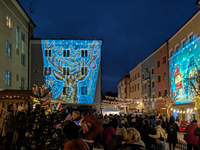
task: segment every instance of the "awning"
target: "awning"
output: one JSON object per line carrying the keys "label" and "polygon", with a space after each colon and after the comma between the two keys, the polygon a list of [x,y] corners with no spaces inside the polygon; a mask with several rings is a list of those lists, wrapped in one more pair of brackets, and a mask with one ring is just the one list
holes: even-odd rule
{"label": "awning", "polygon": [[138,104],[130,104],[129,110],[130,109],[137,109]]}

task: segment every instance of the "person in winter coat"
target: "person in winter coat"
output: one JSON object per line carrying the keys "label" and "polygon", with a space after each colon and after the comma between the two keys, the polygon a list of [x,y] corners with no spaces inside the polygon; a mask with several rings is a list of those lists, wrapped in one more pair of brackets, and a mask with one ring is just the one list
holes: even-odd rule
{"label": "person in winter coat", "polygon": [[146,150],[144,142],[141,140],[140,133],[134,128],[131,128],[127,129],[127,130],[124,135],[124,138],[123,142],[124,142],[122,146],[122,150]]}
{"label": "person in winter coat", "polygon": [[135,127],[136,125],[136,117],[135,119],[134,114],[132,114],[130,120],[129,128],[130,127]]}
{"label": "person in winter coat", "polygon": [[25,135],[26,131],[25,127],[26,123],[25,113],[25,109],[23,107],[19,106],[18,109],[18,113],[16,117],[17,122],[18,126],[18,134],[17,145],[17,149],[20,150],[21,150],[22,145],[23,147],[23,142],[25,139]]}
{"label": "person in winter coat", "polygon": [[178,126],[175,122],[175,120],[174,116],[171,116],[168,124],[166,129],[168,134],[167,141],[169,144],[169,146],[170,150],[171,150],[171,146],[173,143],[173,150],[175,150],[176,143],[178,142],[177,133],[178,131],[179,133],[179,129]]}
{"label": "person in winter coat", "polygon": [[200,127],[197,127],[194,131],[193,135],[194,133],[194,135],[199,137],[197,148],[197,150],[200,150]]}
{"label": "person in winter coat", "polygon": [[69,141],[65,143],[64,148],[63,150],[87,150],[87,149],[84,143],[79,137],[79,128],[74,122],[70,122],[70,123],[66,125],[63,129],[63,133],[64,132],[66,137]]}
{"label": "person in winter coat", "polygon": [[147,149],[149,150],[153,150],[154,148],[155,139],[150,137],[149,138],[149,134],[154,135],[156,134],[156,130],[150,125],[150,121],[146,119],[143,121],[143,124],[140,131],[142,141],[144,142]]}
{"label": "person in winter coat", "polygon": [[161,114],[159,117],[160,120],[161,118],[162,122],[161,126],[164,130],[166,128],[165,121],[164,122],[164,118]]}
{"label": "person in winter coat", "polygon": [[197,148],[199,137],[194,135],[195,134],[193,134],[196,128],[198,127],[197,120],[193,120],[191,124],[187,126],[186,130],[187,134],[186,140],[187,144],[187,150],[192,150],[192,146],[193,148],[193,150],[197,150]]}
{"label": "person in winter coat", "polygon": [[116,132],[116,136],[113,138],[112,138],[107,147],[107,150],[117,150],[122,147],[122,142],[124,138],[124,135],[126,131],[126,127],[125,129],[124,125],[121,125],[117,127]]}
{"label": "person in winter coat", "polygon": [[149,118],[150,123],[154,129],[155,126],[155,124],[154,117],[152,116],[150,116],[150,120]]}
{"label": "person in winter coat", "polygon": [[107,150],[108,145],[111,139],[115,137],[116,136],[116,132],[114,128],[111,126],[110,122],[108,122],[104,121],[103,123],[103,127],[100,134],[100,138],[102,142],[102,144],[104,148],[104,150]]}
{"label": "person in winter coat", "polygon": [[15,109],[13,105],[14,104],[10,104],[7,109],[7,111],[5,111],[4,117],[5,129],[6,137],[5,150],[10,150],[10,147],[13,139],[14,133],[15,130],[16,132],[17,128],[17,124],[16,117],[14,115],[14,109]]}
{"label": "person in winter coat", "polygon": [[156,131],[156,135],[153,135],[149,134],[149,137],[156,139],[155,146],[155,150],[165,150],[165,140],[164,142],[165,134],[165,130],[161,127],[162,121],[163,120],[158,119],[156,122],[156,128],[155,126]]}

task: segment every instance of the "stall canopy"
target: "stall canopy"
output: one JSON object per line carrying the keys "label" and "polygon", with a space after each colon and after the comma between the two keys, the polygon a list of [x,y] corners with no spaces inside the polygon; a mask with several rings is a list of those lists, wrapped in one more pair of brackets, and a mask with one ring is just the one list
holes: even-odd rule
{"label": "stall canopy", "polygon": [[108,114],[106,115],[113,114],[119,114],[120,110],[113,105],[110,105],[106,107],[107,108],[102,109],[102,113],[103,115]]}

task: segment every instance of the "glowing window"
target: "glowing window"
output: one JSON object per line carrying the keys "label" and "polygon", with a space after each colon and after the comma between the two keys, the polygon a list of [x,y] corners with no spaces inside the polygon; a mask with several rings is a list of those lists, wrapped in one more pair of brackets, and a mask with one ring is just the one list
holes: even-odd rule
{"label": "glowing window", "polygon": [[187,69],[186,68],[186,62],[188,61],[184,60],[182,64],[183,64],[183,70]]}
{"label": "glowing window", "polygon": [[11,72],[7,70],[6,73],[6,85],[11,86]]}
{"label": "glowing window", "polygon": [[87,95],[87,87],[81,87],[81,95]]}
{"label": "glowing window", "polygon": [[194,56],[190,57],[189,61],[190,59],[189,67],[195,66],[194,65]]}
{"label": "glowing window", "polygon": [[11,57],[11,48],[12,44],[7,41],[6,42],[6,55],[10,57]]}
{"label": "glowing window", "polygon": [[12,29],[12,19],[8,16],[6,16],[6,26],[10,29]]}
{"label": "glowing window", "polygon": [[25,89],[25,78],[23,77],[21,77],[21,89]]}

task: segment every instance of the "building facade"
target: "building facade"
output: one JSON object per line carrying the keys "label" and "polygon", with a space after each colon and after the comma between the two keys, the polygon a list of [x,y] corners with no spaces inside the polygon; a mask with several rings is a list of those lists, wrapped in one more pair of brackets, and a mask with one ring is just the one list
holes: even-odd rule
{"label": "building facade", "polygon": [[0,3],[0,21],[1,19],[0,26],[0,54],[1,52],[0,59],[0,89],[23,89],[30,88],[29,78],[30,72],[29,66],[30,58],[30,40],[33,36],[33,30],[36,26],[32,21],[17,0],[1,0]]}
{"label": "building facade", "polygon": [[165,42],[155,51],[156,67],[156,76],[157,80],[156,84],[156,88],[157,106],[157,111],[162,114],[166,114],[167,113],[166,110],[165,102],[162,98],[167,96],[168,94],[169,96],[169,87],[168,72],[169,68],[168,57],[168,50],[167,46],[168,44],[169,43]]}
{"label": "building facade", "polygon": [[194,118],[199,119],[198,115],[199,117],[198,111],[195,111],[196,107],[195,103],[193,101],[193,93],[191,88],[188,83],[184,80],[189,77],[193,77],[197,74],[197,70],[199,70],[200,68],[199,58],[200,58],[199,38],[200,32],[200,21],[199,23],[200,15],[200,10],[198,10],[173,36],[169,39],[168,43],[169,57],[170,57],[169,61],[169,65],[170,87],[170,91],[171,97],[175,97],[178,99],[172,107],[173,115],[179,117],[181,121],[182,120],[187,120],[188,122]]}
{"label": "building facade", "polygon": [[130,89],[130,77],[131,76],[128,75],[124,76],[121,80],[120,78],[120,83],[118,85],[118,98],[124,99],[129,98],[130,98],[129,87]]}
{"label": "building facade", "polygon": [[130,94],[130,98],[133,99],[137,99],[139,102],[142,98],[141,91],[141,64],[140,62],[137,66],[130,71],[129,70],[130,78],[130,90],[129,88]]}
{"label": "building facade", "polygon": [[156,80],[157,82],[156,76],[155,57],[155,53],[153,53],[145,59],[141,64],[141,76],[142,92],[142,97],[144,101],[144,106],[145,106],[149,105],[151,108],[156,109],[156,101],[153,99],[156,98]]}

